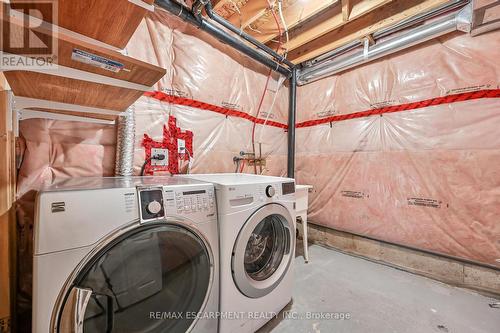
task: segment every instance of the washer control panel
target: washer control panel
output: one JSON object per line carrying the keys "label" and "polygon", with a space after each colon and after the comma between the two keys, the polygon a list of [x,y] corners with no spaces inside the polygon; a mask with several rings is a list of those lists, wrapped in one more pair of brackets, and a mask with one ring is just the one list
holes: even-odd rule
{"label": "washer control panel", "polygon": [[267,202],[284,199],[289,197],[294,198],[295,192],[295,184],[292,180],[292,182],[287,182],[267,184],[259,184],[256,194],[257,195],[256,200],[263,202]]}
{"label": "washer control panel", "polygon": [[276,194],[276,190],[275,189],[272,185],[268,185],[265,190],[266,196],[270,198],[271,198]]}

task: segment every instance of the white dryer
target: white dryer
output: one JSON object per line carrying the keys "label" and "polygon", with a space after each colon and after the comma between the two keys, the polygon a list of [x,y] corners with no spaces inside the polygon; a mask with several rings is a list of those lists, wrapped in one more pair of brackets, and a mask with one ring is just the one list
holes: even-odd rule
{"label": "white dryer", "polygon": [[291,301],[293,285],[293,261],[295,245],[295,183],[293,179],[245,174],[221,174],[199,175],[193,174],[188,177],[214,183],[216,191],[220,239],[220,316],[219,329],[220,333],[235,332],[242,333],[256,331],[287,305]]}
{"label": "white dryer", "polygon": [[93,333],[98,332],[217,332],[218,290],[218,237],[213,184],[174,177],[141,178],[97,178],[73,179],[52,185],[39,193],[36,204],[36,214],[33,283],[33,333],[73,332]]}

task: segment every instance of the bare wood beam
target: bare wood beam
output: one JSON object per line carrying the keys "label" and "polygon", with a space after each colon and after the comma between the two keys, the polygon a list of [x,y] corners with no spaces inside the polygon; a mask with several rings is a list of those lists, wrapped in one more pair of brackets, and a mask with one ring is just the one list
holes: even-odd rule
{"label": "bare wood beam", "polygon": [[[10,209],[14,203],[15,199],[15,182],[13,177],[15,174],[15,166],[12,159],[12,154],[14,146],[13,144],[12,126],[8,126],[12,123],[12,115],[9,111],[10,106],[9,99],[9,91],[1,89],[0,92],[0,151],[1,155],[0,166],[0,216],[6,214]],[[2,86],[8,86],[7,82],[2,82]],[[2,81],[6,80],[5,79],[2,73]]]}
{"label": "bare wood beam", "polygon": [[[310,0],[304,3],[299,1],[297,1],[287,7],[285,2],[283,13],[288,29],[290,29],[307,20],[336,3],[339,1],[337,0]],[[278,31],[274,19],[270,19],[261,25],[257,25],[256,27],[261,33],[256,32],[248,29],[246,32],[250,34],[258,40],[263,43],[267,42],[278,36]]]}
{"label": "bare wood beam", "polygon": [[16,177],[15,154],[15,137],[11,127],[12,116],[9,112],[10,105],[9,100],[9,92],[3,89],[7,86],[3,73],[0,79],[0,119],[0,229],[0,318],[4,319],[5,326],[1,326],[10,332],[10,320],[13,315],[12,311],[14,302],[15,288],[15,255],[15,228],[16,222],[15,211]]}
{"label": "bare wood beam", "polygon": [[377,9],[355,20],[351,21],[332,31],[294,50],[289,53],[289,59],[296,63],[300,63],[313,58],[355,40],[363,38],[376,31],[396,23],[404,19],[415,15],[421,12],[429,10],[447,2],[449,0],[396,0],[391,3]]}
{"label": "bare wood beam", "polygon": [[[291,31],[291,40],[282,47],[288,50],[293,50],[340,27],[345,24],[343,10],[343,6],[334,6],[334,7],[315,17],[311,20]],[[395,0],[350,0],[352,6],[349,17],[352,20],[356,19],[382,6],[390,3]]]}
{"label": "bare wood beam", "polygon": [[373,45],[375,44],[375,40],[372,34],[370,34],[364,37],[368,42],[369,45]]}
{"label": "bare wood beam", "polygon": [[219,9],[223,6],[229,2],[229,0],[218,0],[214,3],[213,8],[215,10]]}
{"label": "bare wood beam", "polygon": [[241,14],[236,12],[228,18],[228,21],[232,23],[235,27],[246,28],[251,24],[256,21],[264,15],[268,9],[269,6],[267,0],[254,0],[250,1],[240,9]]}
{"label": "bare wood beam", "polygon": [[351,0],[342,0],[342,11],[343,21],[346,22],[349,20],[350,15],[352,7],[352,3]]}

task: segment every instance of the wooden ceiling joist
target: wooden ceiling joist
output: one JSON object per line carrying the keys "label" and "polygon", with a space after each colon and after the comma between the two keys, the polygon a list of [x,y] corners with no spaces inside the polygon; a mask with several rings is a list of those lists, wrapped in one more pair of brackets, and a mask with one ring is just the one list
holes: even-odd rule
{"label": "wooden ceiling joist", "polygon": [[243,29],[247,27],[253,23],[265,14],[269,7],[267,0],[255,0],[249,1],[242,9],[240,14],[236,12],[228,18],[228,21],[235,26]]}
{"label": "wooden ceiling joist", "polygon": [[215,1],[214,2],[213,9],[216,10],[220,9],[221,8],[226,4],[231,1],[227,0],[217,0]]}
{"label": "wooden ceiling joist", "polygon": [[[283,15],[288,29],[291,29],[337,3],[339,0],[310,0],[306,2],[298,0],[291,0],[289,1],[284,1],[283,6]],[[255,30],[248,29],[245,31],[261,42],[266,43],[278,36],[278,30],[276,23],[271,14],[269,14],[256,21],[252,26]],[[281,21],[280,24],[282,26]]]}
{"label": "wooden ceiling joist", "polygon": [[[325,34],[318,38],[312,39],[298,48],[296,45],[288,55],[289,59],[295,63],[300,63],[313,58],[355,40],[359,40],[371,34],[376,31],[394,24],[402,20],[422,12],[430,10],[448,2],[448,0],[393,0],[378,8],[356,19],[352,19],[344,24],[339,24],[337,28]],[[351,12],[351,16],[354,16],[355,4]],[[297,38],[302,38],[300,34]]]}
{"label": "wooden ceiling joist", "polygon": [[244,8],[247,4],[252,3],[252,0],[220,0],[212,3],[213,8],[218,14],[226,19],[234,15],[238,15],[242,13]]}
{"label": "wooden ceiling joist", "polygon": [[352,1],[350,0],[342,0],[341,3],[342,7],[342,11],[343,21],[346,22],[349,20],[351,11],[352,9]]}
{"label": "wooden ceiling joist", "polygon": [[390,6],[390,3],[394,0],[344,0],[341,6],[335,6],[315,17],[309,21],[290,32],[290,41],[283,46],[283,47],[289,51],[294,50],[301,46],[318,38],[340,27],[348,22],[356,19],[384,5]]}

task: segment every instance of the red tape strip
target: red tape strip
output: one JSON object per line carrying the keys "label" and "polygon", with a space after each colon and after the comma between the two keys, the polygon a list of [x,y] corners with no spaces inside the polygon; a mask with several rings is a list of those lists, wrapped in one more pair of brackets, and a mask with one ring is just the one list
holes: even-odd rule
{"label": "red tape strip", "polygon": [[285,124],[280,123],[274,121],[257,118],[246,113],[232,109],[222,107],[198,101],[187,98],[169,95],[158,91],[153,92],[146,92],[145,95],[146,96],[152,97],[161,101],[173,104],[180,105],[188,106],[205,110],[216,112],[228,116],[232,116],[241,118],[246,119],[253,122],[258,124],[267,125],[284,129],[289,127]]}
{"label": "red tape strip", "polygon": [[[334,122],[389,113],[413,110],[426,107],[459,102],[470,100],[486,98],[500,98],[500,89],[493,89],[489,90],[482,90],[450,95],[409,103],[362,111],[349,114],[338,115],[319,119],[306,121],[296,124],[296,128],[309,127],[326,123]],[[166,94],[158,91],[146,92],[145,95],[172,104],[188,106],[220,113],[229,116],[239,117],[253,122],[259,124],[272,126],[284,129],[288,129],[287,125],[278,122],[257,118],[248,114],[247,113],[210,104],[186,98]]]}
{"label": "red tape strip", "polygon": [[500,98],[500,89],[495,89],[493,90],[483,90],[472,92],[463,93],[434,98],[426,100],[403,104],[374,109],[348,114],[338,115],[325,118],[301,122],[296,124],[296,128],[310,127],[321,124],[346,120],[351,119],[396,112],[413,110],[426,107],[465,101],[470,100],[486,98]]}

